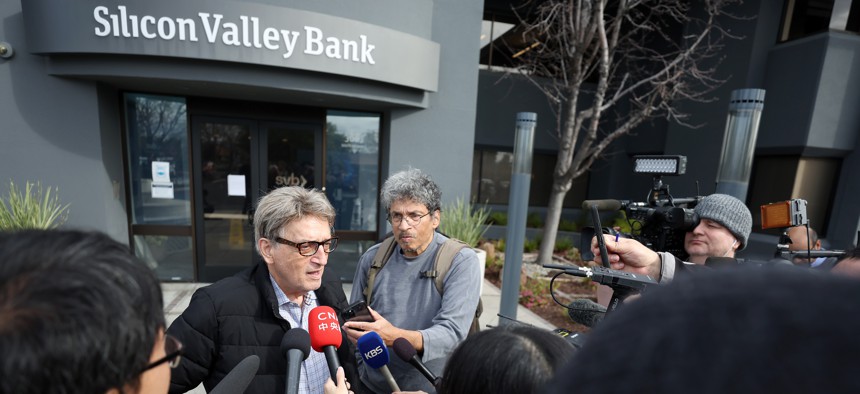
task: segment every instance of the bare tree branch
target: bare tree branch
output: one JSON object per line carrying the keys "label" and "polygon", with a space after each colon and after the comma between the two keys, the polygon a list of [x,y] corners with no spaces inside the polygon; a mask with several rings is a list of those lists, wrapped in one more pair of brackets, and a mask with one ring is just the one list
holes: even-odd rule
{"label": "bare tree branch", "polygon": [[648,119],[661,118],[694,128],[679,105],[683,101],[706,102],[714,99],[709,95],[724,82],[716,73],[722,41],[734,37],[718,25],[720,18],[732,17],[725,8],[740,0],[704,0],[696,2],[679,0],[544,0],[528,15],[520,15],[524,42],[533,43],[519,55],[518,75],[523,75],[545,94],[555,110],[559,147],[545,229],[539,257],[541,262],[549,262],[561,211],[561,203],[575,178],[585,173],[615,140],[631,132]]}

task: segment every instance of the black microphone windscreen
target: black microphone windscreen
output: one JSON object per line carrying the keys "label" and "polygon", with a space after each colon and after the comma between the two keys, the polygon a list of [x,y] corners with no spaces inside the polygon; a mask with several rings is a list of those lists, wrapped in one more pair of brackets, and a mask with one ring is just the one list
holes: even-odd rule
{"label": "black microphone windscreen", "polygon": [[244,359],[233,368],[208,394],[224,394],[243,393],[250,383],[259,368],[260,360],[257,355],[250,355]]}
{"label": "black microphone windscreen", "polygon": [[285,333],[280,346],[281,353],[286,356],[289,350],[296,349],[300,350],[303,355],[303,359],[305,359],[309,356],[311,344],[309,334],[306,330],[299,328],[292,328]]}
{"label": "black microphone windscreen", "polygon": [[603,319],[606,311],[606,307],[587,299],[577,299],[568,304],[568,314],[571,320],[575,322],[589,327],[593,327]]}
{"label": "black microphone windscreen", "polygon": [[393,343],[393,347],[394,351],[400,359],[408,363],[413,357],[417,355],[416,349],[404,338],[397,338]]}
{"label": "black microphone windscreen", "polygon": [[587,200],[583,201],[582,205],[582,209],[586,210],[590,210],[592,206],[596,206],[599,211],[619,211],[622,207],[622,202],[618,200],[610,199],[603,199],[601,200]]}

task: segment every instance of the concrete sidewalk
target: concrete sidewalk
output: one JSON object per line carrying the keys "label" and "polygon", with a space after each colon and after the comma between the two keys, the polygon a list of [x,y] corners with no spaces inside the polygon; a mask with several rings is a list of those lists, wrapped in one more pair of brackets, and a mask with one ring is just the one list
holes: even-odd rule
{"label": "concrete sidewalk", "polygon": [[[165,316],[168,326],[186,309],[195,290],[209,283],[162,283]],[[488,281],[484,280],[482,291],[483,312],[480,321],[482,330],[488,326],[495,327],[499,320],[498,313],[500,308],[501,291]],[[519,305],[516,318],[520,322],[543,328],[554,329],[555,327],[523,306]],[[187,393],[193,394],[206,394],[202,384]],[[352,287],[352,283],[348,283],[343,285],[345,294],[349,297]]]}

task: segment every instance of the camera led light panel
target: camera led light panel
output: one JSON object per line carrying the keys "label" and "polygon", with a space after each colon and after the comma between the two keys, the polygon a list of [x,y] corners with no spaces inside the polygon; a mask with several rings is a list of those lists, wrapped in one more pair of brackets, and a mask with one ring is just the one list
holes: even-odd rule
{"label": "camera led light panel", "polygon": [[665,175],[677,175],[684,174],[686,170],[686,157],[678,155],[638,155],[634,157],[634,173],[656,174]]}

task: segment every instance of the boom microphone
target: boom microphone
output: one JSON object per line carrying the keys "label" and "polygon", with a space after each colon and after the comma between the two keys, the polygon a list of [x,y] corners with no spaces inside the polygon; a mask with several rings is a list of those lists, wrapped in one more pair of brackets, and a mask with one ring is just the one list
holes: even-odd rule
{"label": "boom microphone", "polygon": [[404,338],[397,338],[393,343],[393,348],[396,355],[402,360],[409,363],[425,376],[435,387],[439,378],[434,375],[423,363],[418,356],[416,350],[408,340]]}
{"label": "boom microphone", "polygon": [[370,331],[358,338],[357,345],[364,361],[371,367],[379,370],[385,378],[392,392],[397,392],[401,391],[387,367],[390,358],[388,350],[380,336],[376,332]]}
{"label": "boom microphone", "polygon": [[596,206],[598,210],[603,211],[618,211],[624,206],[624,202],[619,200],[611,199],[603,199],[599,200],[584,200],[582,204],[582,210],[590,210],[592,206]]}
{"label": "boom microphone", "polygon": [[342,343],[342,335],[337,315],[331,307],[327,306],[317,306],[309,312],[309,321],[308,325],[309,329],[311,345],[315,351],[324,353],[328,364],[332,381],[337,382],[336,375],[337,370],[340,365],[337,355],[337,350]]}
{"label": "boom microphone", "polygon": [[260,361],[258,355],[250,355],[237,364],[208,394],[226,394],[243,393],[250,383],[259,367]]}
{"label": "boom microphone", "polygon": [[300,371],[302,362],[310,355],[310,337],[308,332],[300,328],[292,328],[286,332],[281,342],[280,349],[287,359],[286,390],[286,394],[298,394],[299,390]]}
{"label": "boom microphone", "polygon": [[585,326],[591,328],[597,325],[604,317],[607,308],[599,304],[588,299],[577,299],[568,304],[568,317],[574,322]]}

